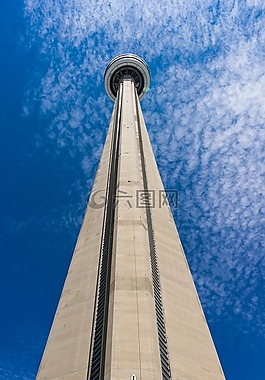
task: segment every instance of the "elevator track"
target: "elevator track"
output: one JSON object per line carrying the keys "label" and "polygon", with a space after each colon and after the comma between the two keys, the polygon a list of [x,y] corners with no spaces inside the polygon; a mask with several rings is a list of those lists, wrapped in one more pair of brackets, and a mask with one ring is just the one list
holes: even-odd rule
{"label": "elevator track", "polygon": [[[171,373],[168,349],[166,330],[164,315],[163,304],[162,300],[160,279],[159,270],[157,260],[155,239],[152,218],[152,214],[150,206],[147,205],[145,209],[147,222],[149,247],[151,266],[152,278],[154,294],[156,316],[158,337],[159,344],[160,356],[162,375],[162,380],[171,380]],[[139,107],[136,90],[135,92],[136,108],[140,151],[144,190],[147,195],[148,189],[149,191],[148,182],[145,158],[143,146],[142,131],[141,132],[140,117]]]}

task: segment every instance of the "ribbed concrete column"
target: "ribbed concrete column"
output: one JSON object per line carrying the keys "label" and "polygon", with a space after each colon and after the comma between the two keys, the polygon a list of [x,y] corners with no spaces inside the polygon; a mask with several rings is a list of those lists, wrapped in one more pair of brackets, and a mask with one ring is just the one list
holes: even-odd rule
{"label": "ribbed concrete column", "polygon": [[[106,69],[105,84],[108,93],[116,102],[102,156],[85,216],[38,373],[37,380],[170,380],[225,380],[180,241],[168,203],[163,198],[164,190],[147,132],[139,101],[149,84],[149,74],[147,66],[140,58],[132,55],[124,55],[114,59]],[[104,198],[103,204],[100,195]]]}

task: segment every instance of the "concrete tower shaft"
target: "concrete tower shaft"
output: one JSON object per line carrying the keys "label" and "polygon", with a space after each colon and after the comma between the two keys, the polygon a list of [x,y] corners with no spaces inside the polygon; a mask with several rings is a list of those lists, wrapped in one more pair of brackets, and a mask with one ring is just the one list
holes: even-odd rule
{"label": "concrete tower shaft", "polygon": [[[144,66],[142,81],[137,81],[131,71],[136,58],[127,65],[125,56],[119,56],[111,62],[106,71],[105,78],[106,89],[111,98],[116,99],[106,141],[84,219],[59,303],[37,376],[37,380],[119,380],[123,379],[144,380],[225,380],[219,361],[179,238],[155,160],[139,102],[150,82],[149,72],[146,64],[142,61],[139,73]],[[115,77],[119,79],[116,92],[116,81]]]}

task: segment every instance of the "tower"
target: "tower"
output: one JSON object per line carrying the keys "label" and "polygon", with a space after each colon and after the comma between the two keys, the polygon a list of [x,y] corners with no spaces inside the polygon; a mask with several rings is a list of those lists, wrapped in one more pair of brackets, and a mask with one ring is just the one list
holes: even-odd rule
{"label": "tower", "polygon": [[139,102],[149,88],[150,76],[147,64],[137,55],[127,54],[114,58],[107,67],[104,79],[106,91],[115,104],[104,148],[84,219],[37,376],[37,380],[161,380],[224,380],[224,376],[178,235],[152,150]]}

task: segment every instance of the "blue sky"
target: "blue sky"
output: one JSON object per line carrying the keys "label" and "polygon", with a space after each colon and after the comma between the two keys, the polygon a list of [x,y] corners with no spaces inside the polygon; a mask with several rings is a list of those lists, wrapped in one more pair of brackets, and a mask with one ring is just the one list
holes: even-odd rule
{"label": "blue sky", "polygon": [[0,166],[1,170],[0,205],[0,230],[1,250],[0,281],[2,311],[0,315],[0,379],[34,379],[49,330],[78,233],[104,141],[113,104],[105,93],[103,83],[104,69],[111,58],[120,53],[130,52],[140,55],[148,62],[151,72],[151,87],[142,104],[147,126],[165,187],[179,191],[179,206],[173,213],[227,379],[236,380],[263,380],[265,376],[265,317],[264,196],[265,50],[265,6],[263,0],[186,1],[182,0],[146,1],[23,0],[0,3],[1,47],[0,74]]}

